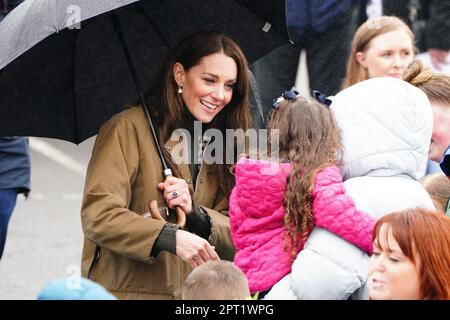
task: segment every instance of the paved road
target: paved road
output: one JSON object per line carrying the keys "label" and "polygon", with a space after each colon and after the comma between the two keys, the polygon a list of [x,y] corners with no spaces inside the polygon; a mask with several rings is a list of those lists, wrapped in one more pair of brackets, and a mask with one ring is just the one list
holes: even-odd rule
{"label": "paved road", "polygon": [[0,299],[34,299],[39,291],[48,281],[62,276],[66,276],[78,269],[80,265],[82,242],[82,234],[80,216],[81,201],[85,175],[85,168],[89,160],[93,144],[95,138],[91,138],[78,146],[67,142],[50,139],[40,139],[30,141],[31,151],[32,173],[31,179],[32,191],[27,201],[20,195],[9,226],[8,236],[4,253],[0,265]]}

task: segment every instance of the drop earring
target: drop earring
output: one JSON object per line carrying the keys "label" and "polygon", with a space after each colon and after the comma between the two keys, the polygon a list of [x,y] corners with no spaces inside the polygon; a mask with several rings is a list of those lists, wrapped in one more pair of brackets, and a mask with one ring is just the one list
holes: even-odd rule
{"label": "drop earring", "polygon": [[182,88],[180,85],[177,92],[180,94],[183,92]]}

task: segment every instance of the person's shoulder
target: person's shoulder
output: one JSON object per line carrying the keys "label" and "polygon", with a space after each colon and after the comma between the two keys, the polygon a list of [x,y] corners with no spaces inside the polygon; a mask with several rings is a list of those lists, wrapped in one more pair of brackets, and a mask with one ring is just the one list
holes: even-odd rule
{"label": "person's shoulder", "polygon": [[145,116],[143,111],[140,106],[134,106],[126,109],[118,113],[113,116],[105,123],[103,127],[122,129],[134,127],[141,125],[145,122]]}
{"label": "person's shoulder", "polygon": [[144,113],[141,106],[133,106],[127,108],[120,112],[114,115],[109,121],[122,122],[126,121],[131,122],[138,121],[144,118]]}
{"label": "person's shoulder", "polygon": [[108,140],[112,139],[115,137],[120,137],[128,139],[135,139],[131,137],[140,136],[139,132],[147,129],[146,123],[146,119],[143,111],[140,106],[134,106],[126,109],[114,115],[108,120],[103,124],[99,131],[98,135],[97,140],[105,138]]}

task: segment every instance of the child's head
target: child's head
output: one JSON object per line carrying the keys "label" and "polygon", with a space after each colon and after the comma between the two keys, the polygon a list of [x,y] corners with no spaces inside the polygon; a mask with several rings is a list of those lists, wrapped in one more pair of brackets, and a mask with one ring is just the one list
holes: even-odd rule
{"label": "child's head", "polygon": [[274,109],[271,114],[268,125],[269,133],[269,141],[273,136],[273,130],[278,130],[279,136],[279,153],[280,159],[293,163],[293,169],[288,177],[284,206],[285,210],[286,242],[287,249],[295,256],[299,237],[304,239],[314,226],[314,222],[312,210],[312,192],[317,171],[330,165],[339,164],[341,156],[341,146],[340,131],[337,126],[332,112],[328,106],[312,98],[304,97],[296,95],[293,89],[284,94],[284,98],[278,103],[274,103]]}
{"label": "child's head", "polygon": [[282,95],[286,96],[290,94],[290,98],[282,98],[279,103],[275,103],[268,122],[269,136],[271,142],[273,130],[277,131],[279,135],[279,154],[281,159],[288,161],[302,161],[305,163],[315,163],[319,166],[328,163],[335,163],[341,149],[340,132],[335,122],[333,114],[328,106],[317,101],[313,98],[305,97],[298,95],[295,98],[296,89],[292,89]]}
{"label": "child's head", "polygon": [[446,212],[447,206],[447,202],[449,201],[450,193],[450,180],[446,175],[442,174],[431,174],[424,177],[421,181],[422,184],[429,194],[437,210],[441,211]]}
{"label": "child's head", "polygon": [[369,269],[369,289],[371,299],[377,300],[400,299],[450,299],[450,218],[439,213],[420,208],[415,208],[389,214],[381,218],[376,224],[373,231],[374,248]]}
{"label": "child's head", "polygon": [[221,260],[219,261],[210,261],[203,264],[193,270],[186,279],[183,285],[182,292],[182,300],[243,300],[249,298],[250,294],[247,279],[244,273],[232,263],[228,261]]}
{"label": "child's head", "polygon": [[344,81],[343,89],[362,81],[372,78],[389,76],[401,78],[403,71],[414,58],[414,35],[410,28],[399,18],[392,16],[382,16],[368,20],[359,27],[353,39],[351,53],[348,59],[346,77]]}
{"label": "child's head", "polygon": [[427,96],[430,102],[433,113],[433,130],[429,154],[429,159],[439,162],[443,156],[445,151],[450,143],[450,130],[448,129],[450,126],[450,75],[443,73],[434,73],[419,60],[414,60],[408,67],[404,74],[404,80],[410,83],[423,91]]}

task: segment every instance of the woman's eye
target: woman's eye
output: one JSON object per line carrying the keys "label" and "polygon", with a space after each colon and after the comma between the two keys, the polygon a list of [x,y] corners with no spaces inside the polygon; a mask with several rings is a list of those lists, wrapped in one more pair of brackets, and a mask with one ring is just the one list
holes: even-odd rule
{"label": "woman's eye", "polygon": [[205,78],[204,81],[208,83],[214,83],[214,80],[209,78]]}
{"label": "woman's eye", "polygon": [[233,89],[235,85],[234,83],[230,83],[232,84],[228,84],[225,86],[229,89]]}
{"label": "woman's eye", "polygon": [[377,251],[373,251],[373,256],[378,256],[381,254]]}
{"label": "woman's eye", "polygon": [[395,263],[398,262],[399,262],[399,260],[395,258],[391,257],[389,257],[389,260]]}

